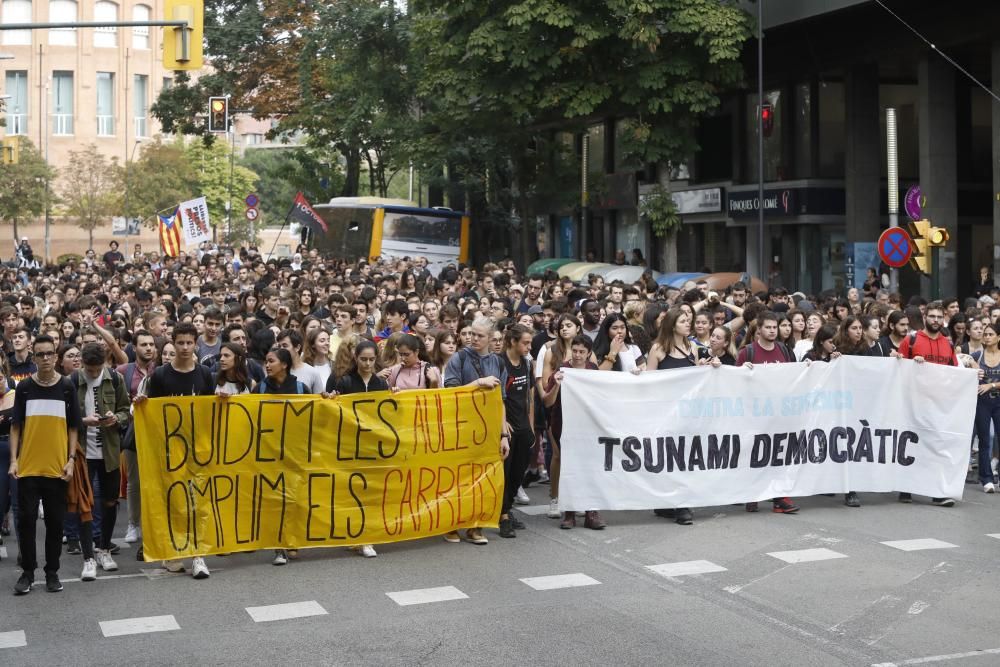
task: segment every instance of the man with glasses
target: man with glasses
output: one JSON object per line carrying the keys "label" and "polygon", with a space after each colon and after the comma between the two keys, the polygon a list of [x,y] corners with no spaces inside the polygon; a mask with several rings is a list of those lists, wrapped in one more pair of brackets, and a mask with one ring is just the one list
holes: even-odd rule
{"label": "man with glasses", "polygon": [[[923,329],[909,334],[899,343],[898,359],[911,359],[919,363],[933,363],[954,366],[959,366],[957,356],[950,340],[941,332],[944,326],[945,314],[943,305],[939,300],[926,305]],[[932,504],[944,507],[952,507],[956,502],[950,498],[931,498]],[[899,502],[912,503],[912,495],[908,493],[899,493]]]}
{"label": "man with glasses", "polygon": [[67,487],[74,474],[74,462],[78,445],[78,429],[81,423],[79,404],[72,383],[55,372],[56,352],[53,338],[41,334],[33,341],[32,352],[38,371],[19,383],[16,389],[10,437],[11,464],[8,473],[18,480],[18,503],[17,522],[22,573],[14,588],[16,596],[30,593],[37,565],[36,542],[36,528],[40,500],[44,510],[46,588],[50,593],[63,590],[58,574],[62,543],[63,522],[67,507]]}
{"label": "man with glasses", "polygon": [[526,313],[533,306],[541,306],[541,297],[543,286],[543,277],[538,275],[533,275],[528,278],[525,293],[523,298],[518,305],[516,309],[516,314]]}

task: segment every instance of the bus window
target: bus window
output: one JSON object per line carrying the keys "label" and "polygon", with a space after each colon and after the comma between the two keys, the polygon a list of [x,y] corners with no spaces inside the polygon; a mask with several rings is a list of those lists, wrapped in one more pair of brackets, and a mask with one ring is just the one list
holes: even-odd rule
{"label": "bus window", "polygon": [[383,240],[427,246],[441,246],[455,248],[459,247],[461,238],[461,217],[435,217],[426,215],[395,213],[387,211],[384,218],[383,235]]}

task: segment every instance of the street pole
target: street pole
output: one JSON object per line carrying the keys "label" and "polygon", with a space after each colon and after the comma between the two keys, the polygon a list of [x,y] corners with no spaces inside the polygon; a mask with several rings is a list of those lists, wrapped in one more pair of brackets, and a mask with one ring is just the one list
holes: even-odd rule
{"label": "street pole", "polygon": [[[757,126],[758,142],[758,270],[761,278],[765,283],[769,283],[766,268],[766,262],[764,241],[765,237],[764,190],[764,150],[763,117],[762,111],[764,102],[763,73],[764,62],[762,32],[764,0],[758,0],[757,4],[758,82]],[[752,289],[752,285],[748,285],[748,288]]]}
{"label": "street pole", "polygon": [[940,282],[939,259],[941,247],[933,246],[931,249],[931,263],[930,267],[931,273],[931,288],[932,300],[940,300]]}
{"label": "street pole", "polygon": [[[50,241],[51,212],[50,177],[46,175],[45,184],[45,213],[44,236],[44,249],[45,263],[48,264],[51,258]],[[42,118],[46,128],[45,132],[46,136],[44,159],[47,168],[50,168],[49,155],[49,149],[51,128],[51,124],[44,121],[45,115]],[[47,82],[45,94],[47,105],[45,111],[49,110],[51,106],[51,90]]]}
{"label": "street pole", "polygon": [[[235,132],[234,121],[227,116],[227,130],[230,140],[230,174],[228,191],[227,210],[227,216],[226,243],[231,243],[232,194],[234,175],[235,145]],[[231,96],[227,95],[227,99]]]}
{"label": "street pole", "polygon": [[[899,224],[898,216],[899,206],[898,160],[897,147],[897,129],[896,108],[886,108],[887,156],[887,180],[889,223],[890,228],[897,228]],[[890,292],[898,294],[898,269],[890,268]]]}

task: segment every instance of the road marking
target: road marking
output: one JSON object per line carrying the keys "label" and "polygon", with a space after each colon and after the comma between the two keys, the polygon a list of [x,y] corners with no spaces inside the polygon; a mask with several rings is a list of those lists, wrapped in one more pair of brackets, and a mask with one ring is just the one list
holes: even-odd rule
{"label": "road marking", "polygon": [[675,577],[728,571],[726,568],[706,560],[697,560],[695,561],[669,563],[647,566],[648,569],[665,577]]}
{"label": "road marking", "polygon": [[958,545],[953,544],[932,538],[920,538],[922,539],[901,540],[880,542],[883,544],[890,547],[904,551],[911,551],[950,548],[957,548]]}
{"label": "road marking", "polygon": [[1000,654],[1000,648],[994,648],[992,649],[978,650],[961,653],[947,654],[931,656],[909,659],[897,662],[875,663],[870,667],[902,667],[910,665],[930,664],[931,663],[962,659],[980,656]]}
{"label": "road marking", "polygon": [[809,549],[787,551],[773,552],[766,554],[790,564],[820,561],[843,558],[847,558],[847,555],[824,548],[813,548]]}
{"label": "road marking", "polygon": [[999,539],[1000,539],[1000,533],[994,533],[992,534],[988,534],[986,535],[992,538]]}
{"label": "road marking", "polygon": [[6,547],[4,546],[0,546],[0,559],[4,559],[8,558],[8,552]]}
{"label": "road marking", "polygon": [[255,622],[266,622],[323,615],[328,615],[327,611],[316,601],[299,602],[245,608],[247,612]]}
{"label": "road marking", "polygon": [[173,615],[165,615],[163,616],[142,617],[99,622],[104,637],[109,637],[179,630],[180,628]]}
{"label": "road marking", "polygon": [[[113,575],[107,574],[99,574],[95,580],[95,581],[136,578],[147,576],[141,573],[134,574],[117,574]],[[60,579],[61,583],[79,583],[83,580],[79,578],[72,578],[68,579]],[[44,580],[36,580],[33,585],[44,585]]]}
{"label": "road marking", "polygon": [[539,591],[596,585],[602,583],[582,573],[572,573],[574,574],[555,575],[520,579],[520,581],[532,588]]}
{"label": "road marking", "polygon": [[537,516],[544,515],[549,511],[549,506],[547,503],[542,505],[536,505],[520,506],[514,507],[517,511],[530,516]]}
{"label": "road marking", "polygon": [[401,606],[405,606],[437,602],[464,599],[468,599],[467,595],[458,589],[452,586],[441,587],[395,592],[389,592],[385,594]]}
{"label": "road marking", "polygon": [[25,632],[21,630],[16,631],[0,632],[0,649],[23,647],[27,645]]}

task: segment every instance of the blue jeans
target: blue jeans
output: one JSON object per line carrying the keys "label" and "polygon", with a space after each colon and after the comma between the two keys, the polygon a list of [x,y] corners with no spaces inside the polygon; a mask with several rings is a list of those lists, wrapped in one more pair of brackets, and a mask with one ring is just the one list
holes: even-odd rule
{"label": "blue jeans", "polygon": [[990,394],[999,392],[990,392],[978,397],[975,421],[975,429],[979,445],[979,471],[980,483],[985,484],[993,481],[992,467],[991,463],[993,443],[990,427],[992,423],[994,433],[1000,434],[1000,395],[991,397]]}
{"label": "blue jeans", "polygon": [[3,435],[0,439],[0,474],[0,523],[6,516],[9,510],[14,518],[17,512],[17,480],[9,476],[8,472],[10,465],[10,453],[9,438]]}

